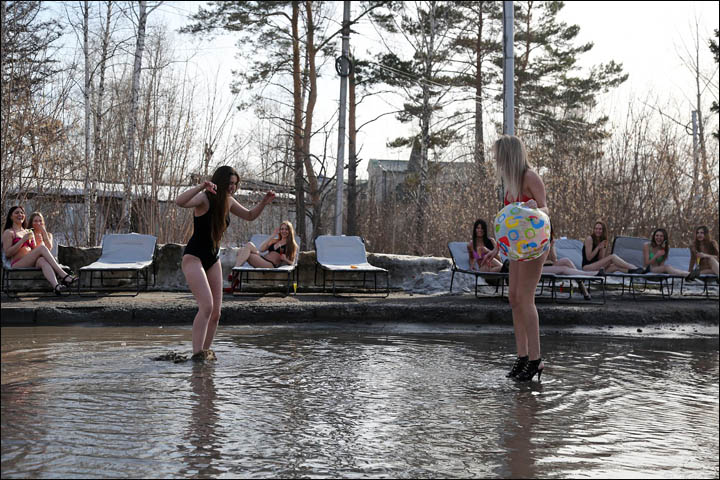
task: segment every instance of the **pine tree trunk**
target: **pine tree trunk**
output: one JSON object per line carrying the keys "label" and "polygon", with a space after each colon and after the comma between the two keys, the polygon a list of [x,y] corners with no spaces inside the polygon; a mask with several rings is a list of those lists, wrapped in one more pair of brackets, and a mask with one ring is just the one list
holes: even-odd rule
{"label": "pine tree trunk", "polygon": [[483,20],[482,12],[483,2],[479,2],[478,24],[478,28],[476,46],[476,82],[475,105],[475,147],[474,158],[478,171],[482,177],[485,175],[484,140],[483,123],[482,95],[483,91],[482,76],[482,42]]}
{"label": "pine tree trunk", "polygon": [[317,85],[316,52],[314,42],[314,24],[311,0],[305,0],[307,29],[306,44],[307,55],[309,66],[309,79],[310,85],[308,95],[308,101],[305,113],[305,120],[302,153],[310,191],[310,197],[313,209],[312,222],[313,230],[311,236],[313,241],[320,233],[322,215],[321,208],[321,201],[318,182],[311,160],[311,145],[313,116],[317,98]]}
{"label": "pine tree trunk", "polygon": [[[432,114],[432,110],[430,104],[430,89],[427,82],[423,82],[422,91],[422,95],[423,101],[420,122],[421,133],[420,146],[420,172],[417,193],[417,209],[416,230],[417,238],[425,238],[425,234],[427,209],[427,183],[428,179],[430,132],[430,126]],[[435,13],[435,3],[430,6],[429,17],[430,26],[426,49],[424,53],[425,57],[425,65],[424,78],[429,81],[432,80],[432,69],[434,53],[434,43],[436,26]],[[425,250],[423,245],[419,242],[415,242],[416,254],[423,255]]]}
{"label": "pine tree trunk", "polygon": [[293,140],[294,168],[296,215],[296,231],[302,242],[301,247],[310,248],[307,239],[305,217],[303,156],[302,113],[302,87],[300,65],[300,42],[298,25],[299,21],[299,1],[292,1],[292,27],[293,49],[293,99],[294,103],[293,118]]}
{"label": "pine tree trunk", "polygon": [[708,199],[710,184],[711,180],[709,174],[705,141],[703,116],[702,109],[700,83],[700,77],[699,40],[699,34],[696,28],[696,34],[698,37],[696,43],[696,76],[695,74],[697,96],[696,97],[696,103],[698,130],[699,150],[702,168],[702,204],[705,205]]}

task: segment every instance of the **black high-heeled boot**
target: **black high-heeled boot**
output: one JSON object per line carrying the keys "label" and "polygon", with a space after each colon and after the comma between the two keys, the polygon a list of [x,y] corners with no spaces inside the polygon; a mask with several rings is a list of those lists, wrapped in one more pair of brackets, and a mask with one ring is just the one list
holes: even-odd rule
{"label": "black high-heeled boot", "polygon": [[539,375],[538,376],[538,380],[539,382],[544,366],[542,363],[542,357],[536,360],[528,361],[525,365],[522,371],[517,375],[516,379],[519,381],[531,381],[535,374]]}
{"label": "black high-heeled boot", "polygon": [[505,376],[508,378],[516,378],[523,370],[529,359],[528,355],[521,357],[517,357],[513,366],[510,372]]}

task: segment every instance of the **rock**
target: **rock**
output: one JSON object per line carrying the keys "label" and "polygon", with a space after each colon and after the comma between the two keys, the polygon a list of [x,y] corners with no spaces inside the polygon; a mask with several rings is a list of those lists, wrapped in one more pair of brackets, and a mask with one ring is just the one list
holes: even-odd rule
{"label": "rock", "polygon": [[180,363],[184,362],[188,360],[188,356],[172,351],[165,354],[152,358],[152,360],[157,361],[171,361],[175,363]]}

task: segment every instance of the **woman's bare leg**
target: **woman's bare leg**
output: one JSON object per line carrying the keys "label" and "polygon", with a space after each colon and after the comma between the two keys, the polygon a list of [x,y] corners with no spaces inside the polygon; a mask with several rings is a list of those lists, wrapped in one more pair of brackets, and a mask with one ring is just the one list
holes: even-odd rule
{"label": "woman's bare leg", "polygon": [[194,319],[192,331],[193,354],[200,352],[203,348],[204,343],[208,329],[209,322],[214,309],[213,300],[213,293],[210,287],[206,273],[202,266],[201,260],[193,255],[185,254],[182,260],[182,269],[189,287],[195,298],[198,304],[198,311]]}
{"label": "woman's bare leg", "polygon": [[613,254],[597,261],[583,266],[583,270],[587,271],[590,270],[598,270],[603,267],[607,273],[612,273],[618,271],[624,271],[626,274],[628,270],[637,268],[637,267],[623,260],[615,254]]}
{"label": "woman's bare leg", "polygon": [[535,291],[542,272],[542,266],[547,257],[548,251],[536,260],[524,262],[510,261],[510,275],[509,298],[513,316],[513,324],[515,332],[518,357],[528,356],[530,361],[540,359],[539,319],[535,303]]}
{"label": "woman's bare leg", "polygon": [[500,271],[502,268],[502,263],[496,258],[491,261],[489,265],[486,265],[480,268],[481,273],[482,272],[492,272],[496,273]]}
{"label": "woman's bare leg", "polygon": [[542,273],[546,273],[562,275],[571,275],[590,276],[594,276],[599,272],[596,270],[577,270],[577,269],[565,266],[560,266],[556,263],[555,265],[542,267]]}
{"label": "woman's bare leg", "polygon": [[207,278],[212,295],[213,302],[213,306],[202,347],[203,351],[209,349],[213,341],[219,322],[221,312],[222,296],[223,291],[222,288],[222,269],[221,264],[218,260],[207,272]]}
{"label": "woman's bare leg", "polygon": [[715,275],[719,275],[719,263],[717,259],[715,258],[708,258],[708,259],[710,263],[710,269],[704,269],[700,272],[704,274],[714,273]]}
{"label": "woman's bare leg", "polygon": [[237,255],[236,262],[235,266],[238,267],[242,266],[246,262],[247,262],[250,255],[254,253],[258,253],[257,247],[251,242],[246,243],[239,251]]}
{"label": "woman's bare leg", "polygon": [[672,275],[676,275],[687,276],[690,272],[680,270],[675,268],[668,265],[660,265],[651,267],[651,272],[656,273],[663,273]]}
{"label": "woman's bare leg", "polygon": [[275,268],[273,263],[265,259],[257,253],[253,253],[249,256],[248,261],[253,267],[258,268]]}
{"label": "woman's bare leg", "polygon": [[566,258],[561,258],[557,260],[553,266],[558,266],[565,267],[573,269],[575,269],[575,265],[574,264],[570,259]]}
{"label": "woman's bare leg", "polygon": [[52,267],[44,258],[45,257],[41,257],[36,261],[36,266],[42,270],[44,276],[48,281],[54,290],[58,282],[55,273]]}
{"label": "woman's bare leg", "polygon": [[67,274],[60,266],[45,245],[40,245],[26,255],[13,265],[15,267],[21,267],[25,268],[30,267],[36,267],[40,268],[37,262],[40,258],[44,259],[56,273],[59,277],[61,281]]}

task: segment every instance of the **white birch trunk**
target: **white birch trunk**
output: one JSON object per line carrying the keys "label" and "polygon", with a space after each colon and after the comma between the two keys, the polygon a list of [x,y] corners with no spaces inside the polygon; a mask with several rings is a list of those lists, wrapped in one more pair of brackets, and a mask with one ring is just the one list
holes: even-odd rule
{"label": "white birch trunk", "polygon": [[91,72],[89,45],[89,1],[85,0],[82,7],[83,17],[83,49],[85,65],[84,66],[84,134],[85,138],[84,161],[86,167],[84,187],[84,238],[86,245],[90,245],[90,232],[91,212],[95,209],[91,202],[92,198],[90,184],[95,175],[94,169],[91,160],[91,137],[90,133],[91,111],[91,99],[90,95],[91,89]]}
{"label": "white birch trunk", "polygon": [[126,176],[121,226],[121,230],[129,233],[132,228],[132,202],[133,198],[132,185],[132,180],[135,176],[134,167],[134,149],[136,125],[136,118],[139,95],[141,67],[145,40],[145,30],[147,18],[147,2],[142,0],[138,2],[139,4],[139,17],[132,83],[131,96],[132,94],[130,115],[127,132],[126,161]]}
{"label": "white birch trunk", "polygon": [[95,107],[94,138],[94,152],[92,160],[94,174],[91,179],[91,191],[90,195],[92,207],[90,213],[90,219],[89,234],[90,232],[89,244],[94,246],[98,244],[97,227],[97,166],[99,164],[102,152],[102,128],[104,116],[104,98],[106,67],[108,54],[113,1],[108,1],[106,4],[106,22],[103,37],[99,69],[99,82]]}

